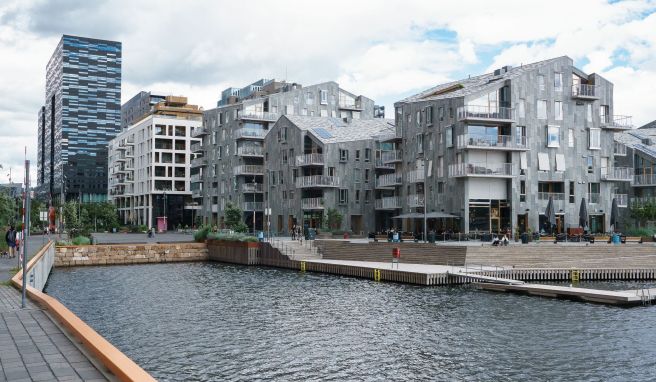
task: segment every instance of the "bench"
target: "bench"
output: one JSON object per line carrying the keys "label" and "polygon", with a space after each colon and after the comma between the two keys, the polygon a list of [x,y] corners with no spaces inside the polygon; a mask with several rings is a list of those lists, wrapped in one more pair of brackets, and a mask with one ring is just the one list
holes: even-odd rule
{"label": "bench", "polygon": [[400,238],[402,242],[409,241],[414,241],[415,239],[414,235],[412,235],[402,234]]}
{"label": "bench", "polygon": [[384,242],[388,241],[388,235],[384,234],[382,235],[378,235],[378,234],[374,236],[374,241],[376,242],[380,241],[384,241]]}
{"label": "bench", "polygon": [[642,237],[625,236],[621,236],[621,242],[622,244],[631,243],[635,243],[642,244],[643,242],[643,241]]}
{"label": "bench", "polygon": [[552,236],[540,236],[539,240],[537,241],[542,242],[551,242],[556,243],[556,237]]}

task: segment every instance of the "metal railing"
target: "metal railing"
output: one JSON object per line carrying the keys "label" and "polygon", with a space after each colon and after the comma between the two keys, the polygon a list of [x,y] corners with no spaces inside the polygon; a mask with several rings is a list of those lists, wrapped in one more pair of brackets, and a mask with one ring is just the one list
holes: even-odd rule
{"label": "metal railing", "polygon": [[402,161],[402,156],[400,150],[394,150],[392,151],[385,151],[381,153],[381,158],[384,164],[385,163],[389,163],[393,162]]}
{"label": "metal railing", "polygon": [[296,166],[319,165],[324,165],[324,159],[323,154],[317,153],[310,153],[308,154],[303,154],[296,157]]}
{"label": "metal railing", "polygon": [[243,211],[263,211],[264,209],[264,202],[242,202],[241,206]]}
{"label": "metal railing", "polygon": [[264,175],[264,166],[260,165],[238,165],[233,168],[233,174],[236,175]]}
{"label": "metal railing", "polygon": [[259,193],[263,192],[264,188],[262,183],[243,183],[241,186],[241,191],[245,193]]}
{"label": "metal railing", "polygon": [[199,152],[203,151],[203,146],[201,142],[194,142],[196,143],[192,143],[190,147],[191,151],[191,152],[196,153],[194,152]]}
{"label": "metal railing", "polygon": [[275,121],[281,116],[277,113],[269,112],[250,111],[242,110],[238,112],[237,118],[240,119],[263,120],[264,121]]}
{"label": "metal railing", "polygon": [[192,159],[190,163],[191,167],[202,167],[207,165],[207,161],[205,157],[202,157],[198,158]]}
{"label": "metal railing", "polygon": [[607,116],[602,116],[601,121],[601,125],[606,128],[613,129],[621,129],[619,130],[633,129],[632,116],[618,115],[605,115]]}
{"label": "metal railing", "polygon": [[631,181],[633,178],[633,168],[625,167],[601,167],[601,179],[605,180],[618,181]]}
{"label": "metal railing", "polygon": [[515,120],[515,115],[514,108],[504,107],[498,107],[494,108],[487,106],[466,105],[458,108],[457,111],[458,120],[474,119],[491,120]]}
{"label": "metal railing", "polygon": [[488,163],[483,162],[479,163],[467,163],[453,164],[449,165],[449,176],[487,176],[491,177],[498,176],[514,176],[514,171],[512,163]]}
{"label": "metal railing", "polygon": [[379,187],[388,187],[392,186],[401,185],[402,183],[402,175],[398,173],[393,173],[389,174],[386,174],[378,176],[376,181],[376,185]]}
{"label": "metal railing", "polygon": [[302,209],[324,209],[324,199],[321,197],[317,197],[313,198],[305,198],[301,199],[301,203]]}
{"label": "metal railing", "polygon": [[386,163],[381,159],[376,159],[375,162],[375,166],[376,168],[389,169],[395,169],[395,165],[392,163]]}
{"label": "metal railing", "polygon": [[614,199],[616,200],[618,207],[627,207],[628,205],[628,194],[618,194],[615,193],[611,194],[611,200]]}
{"label": "metal railing", "polygon": [[237,154],[241,156],[262,156],[264,155],[264,151],[262,146],[241,146],[237,148]]}
{"label": "metal railing", "polygon": [[417,169],[409,172],[407,174],[406,178],[408,183],[417,183],[424,182],[425,178],[425,170],[423,169]]}
{"label": "metal railing", "polygon": [[565,193],[547,192],[538,192],[538,200],[543,200],[547,201],[550,198],[555,201],[564,201],[565,199]]}
{"label": "metal railing", "polygon": [[637,186],[649,186],[656,185],[656,175],[652,174],[645,174],[641,175],[634,175],[632,185]]}
{"label": "metal railing", "polygon": [[376,199],[375,202],[375,209],[396,209],[401,208],[401,201],[399,197],[398,196],[394,196],[392,197],[384,197],[380,199]]}
{"label": "metal railing", "polygon": [[192,198],[201,198],[203,195],[203,191],[200,189],[195,189],[193,190],[192,191]]}
{"label": "metal railing", "polygon": [[591,98],[597,98],[597,86],[590,84],[573,84],[572,87],[572,97]]}
{"label": "metal railing", "polygon": [[515,137],[507,135],[498,135],[496,136],[480,134],[464,134],[457,137],[457,148],[475,147],[484,148],[498,148],[521,149],[527,148],[527,137],[523,136],[519,136]]}
{"label": "metal railing", "polygon": [[[650,197],[632,197],[630,201],[631,205],[638,206],[642,206],[648,204],[656,204],[656,197],[652,196],[648,196]],[[619,201],[618,204],[619,206]]]}
{"label": "metal railing", "polygon": [[414,195],[409,195],[407,198],[407,203],[409,207],[422,207],[425,205],[424,200],[424,195],[420,194],[412,194]]}
{"label": "metal railing", "polygon": [[237,138],[264,138],[267,132],[266,130],[262,129],[245,128],[241,128],[234,131],[234,137]]}
{"label": "metal railing", "polygon": [[618,142],[614,142],[614,152],[615,156],[626,156],[627,154],[627,146],[623,144]]}
{"label": "metal railing", "polygon": [[339,178],[334,176],[320,175],[313,175],[311,176],[305,176],[297,178],[295,184],[297,188],[306,187],[339,187],[341,183]]}
{"label": "metal railing", "polygon": [[201,174],[200,173],[198,174],[192,174],[190,177],[190,181],[191,183],[195,183],[202,182]]}
{"label": "metal railing", "polygon": [[208,133],[208,129],[205,127],[198,127],[194,129],[192,129],[191,133],[191,137],[195,138],[209,134]]}

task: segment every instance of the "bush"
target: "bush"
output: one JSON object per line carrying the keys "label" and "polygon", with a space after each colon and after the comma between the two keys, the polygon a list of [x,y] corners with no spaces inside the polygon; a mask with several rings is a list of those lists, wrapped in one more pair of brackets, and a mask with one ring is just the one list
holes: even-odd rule
{"label": "bush", "polygon": [[628,236],[637,236],[652,237],[655,233],[653,229],[645,228],[640,228],[633,227],[626,229],[623,233]]}
{"label": "bush", "polygon": [[91,243],[91,241],[89,237],[83,236],[77,236],[72,240],[72,244],[75,245],[90,245]]}
{"label": "bush", "polygon": [[208,226],[203,226],[203,227],[199,229],[195,234],[194,232],[194,240],[197,242],[204,242],[208,237],[209,232],[210,234],[210,227]]}
{"label": "bush", "polygon": [[258,242],[257,238],[253,236],[237,233],[233,234],[215,233],[210,233],[207,237],[207,239],[214,240],[224,241],[243,242]]}
{"label": "bush", "polygon": [[249,231],[249,228],[245,223],[241,222],[240,222],[235,225],[231,228],[236,232],[241,233],[245,233]]}

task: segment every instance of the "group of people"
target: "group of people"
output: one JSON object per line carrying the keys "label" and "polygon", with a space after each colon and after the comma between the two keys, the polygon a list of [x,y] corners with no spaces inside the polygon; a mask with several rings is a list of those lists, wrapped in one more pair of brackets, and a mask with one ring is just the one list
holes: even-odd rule
{"label": "group of people", "polygon": [[508,228],[504,233],[502,237],[500,238],[497,234],[493,235],[492,241],[492,245],[495,246],[506,246],[508,245],[510,241],[511,233],[510,229]]}
{"label": "group of people", "polygon": [[8,247],[8,251],[3,253],[3,257],[15,258],[17,253],[19,252],[20,245],[22,236],[22,232],[17,232],[14,226],[12,224],[6,232],[5,236],[5,240]]}
{"label": "group of people", "polygon": [[301,226],[299,225],[294,224],[292,227],[291,232],[291,236],[292,240],[297,240],[302,241],[303,237],[303,230]]}

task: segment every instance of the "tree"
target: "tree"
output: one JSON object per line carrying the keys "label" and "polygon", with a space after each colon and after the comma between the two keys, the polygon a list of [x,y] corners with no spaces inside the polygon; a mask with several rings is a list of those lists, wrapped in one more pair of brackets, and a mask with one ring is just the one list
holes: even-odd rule
{"label": "tree", "polygon": [[0,190],[0,226],[4,227],[9,225],[15,223],[16,203],[15,199],[10,196],[5,190]]}
{"label": "tree", "polygon": [[340,228],[342,223],[343,217],[343,216],[339,211],[334,208],[329,208],[326,213],[326,218],[328,226],[331,230],[336,230]]}
{"label": "tree", "polygon": [[224,213],[225,220],[224,221],[227,228],[232,229],[240,223],[242,223],[242,219],[243,213],[241,209],[237,206],[231,203],[227,203]]}

